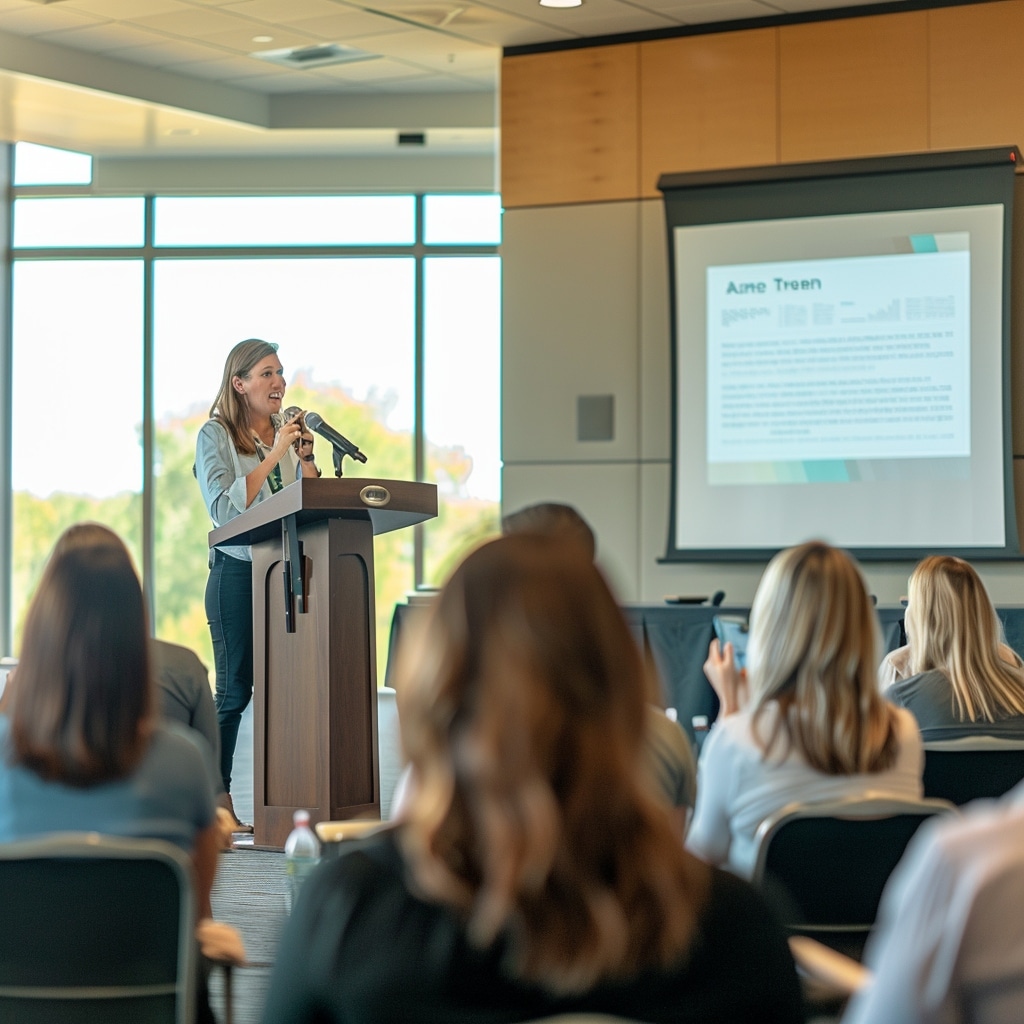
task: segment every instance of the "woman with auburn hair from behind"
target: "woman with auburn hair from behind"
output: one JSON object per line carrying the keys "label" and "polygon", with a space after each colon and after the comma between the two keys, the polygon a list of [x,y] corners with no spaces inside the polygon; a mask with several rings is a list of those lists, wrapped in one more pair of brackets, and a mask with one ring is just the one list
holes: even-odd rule
{"label": "woman with auburn hair from behind", "polygon": [[645,706],[641,655],[603,578],[580,548],[526,533],[495,540],[474,551],[452,574],[415,639],[403,646],[398,681],[401,732],[415,780],[404,815],[395,825],[323,864],[306,883],[281,943],[263,1019],[269,1024],[315,1021],[353,1024],[514,1022],[573,1012],[611,1014],[643,1021],[800,1021],[799,987],[784,935],[758,895],[743,882],[703,865],[683,850],[666,811],[649,792],[643,766]]}
{"label": "woman with auburn hair from behind", "polygon": [[[210,895],[220,843],[215,814],[211,770],[199,745],[180,728],[159,723],[151,671],[147,619],[141,588],[129,555],[119,537],[102,525],[91,523],[72,526],[58,539],[26,617],[18,669],[9,682],[0,729],[0,843],[58,832],[81,831],[168,841],[190,855],[195,866],[199,918],[210,916]],[[200,1006],[201,1019],[209,1019],[206,1003]]]}
{"label": "woman with auburn hair from behind", "polygon": [[781,552],[771,560],[758,587],[751,610],[748,666],[744,674],[736,670],[732,645],[713,641],[704,670],[722,701],[719,719],[705,741],[699,762],[697,803],[686,846],[703,858],[748,878],[753,869],[756,831],[762,821],[791,802],[823,801],[861,796],[872,790],[911,799],[922,797],[923,747],[913,715],[886,702],[876,688],[880,629],[858,565],[842,550],[815,540]]}
{"label": "woman with auburn hair from behind", "polygon": [[952,556],[929,556],[920,562],[909,579],[909,600],[905,618],[911,676],[893,684],[884,694],[890,701],[913,712],[926,740],[953,739],[982,733],[1017,739],[1024,738],[1024,668],[1019,657],[1003,644],[999,618],[978,574],[968,562]]}

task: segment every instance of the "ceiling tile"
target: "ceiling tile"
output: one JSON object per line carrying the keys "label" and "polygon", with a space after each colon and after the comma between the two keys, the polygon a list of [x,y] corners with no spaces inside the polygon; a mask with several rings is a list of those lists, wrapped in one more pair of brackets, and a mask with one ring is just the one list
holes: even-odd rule
{"label": "ceiling tile", "polygon": [[425,77],[423,70],[400,62],[384,59],[335,66],[316,70],[316,74],[332,80],[349,82],[378,83],[392,81],[405,81]]}
{"label": "ceiling tile", "polygon": [[120,20],[128,20],[144,16],[176,12],[190,9],[190,5],[182,0],[73,0],[73,9],[105,18]]}
{"label": "ceiling tile", "polygon": [[539,27],[534,20],[478,4],[457,5],[445,0],[405,0],[404,4],[393,9],[394,13],[424,26],[440,35],[498,46],[514,45],[517,40],[528,40],[535,37],[538,31],[550,32]]}
{"label": "ceiling tile", "polygon": [[854,6],[860,6],[870,3],[872,0],[771,0],[773,5],[788,13],[800,13],[835,8],[842,8]]}
{"label": "ceiling tile", "polygon": [[55,5],[40,6],[33,3],[26,3],[17,8],[5,10],[0,19],[0,30],[18,35],[32,36],[99,23],[106,19],[86,13]]}
{"label": "ceiling tile", "polygon": [[[286,29],[280,29],[267,25],[263,31],[252,32],[251,28],[224,33],[218,33],[205,38],[204,42],[240,53],[247,54],[258,51],[310,46],[322,41],[315,36],[297,33]],[[270,41],[255,42],[254,35],[271,36]]]}
{"label": "ceiling tile", "polygon": [[368,35],[372,35],[408,31],[409,27],[401,22],[377,15],[363,12],[337,13],[328,17],[301,18],[295,21],[292,26],[297,31],[309,32],[342,43]]}
{"label": "ceiling tile", "polygon": [[276,25],[289,25],[298,20],[319,17],[329,17],[338,13],[339,9],[338,5],[327,0],[236,0],[226,10],[251,18],[267,21]]}
{"label": "ceiling tile", "polygon": [[685,24],[702,24],[752,18],[761,18],[772,15],[778,15],[778,11],[754,0],[720,0],[714,3],[697,3],[680,7],[671,12]]}
{"label": "ceiling tile", "polygon": [[589,18],[584,29],[585,35],[590,36],[612,35],[630,32],[664,29],[673,27],[674,19],[667,17],[664,12],[640,11],[629,12],[621,11],[611,11],[602,16]]}
{"label": "ceiling tile", "polygon": [[47,40],[70,48],[108,54],[119,51],[145,47],[154,43],[166,42],[166,37],[137,28],[130,23],[110,21],[77,29],[47,34]]}
{"label": "ceiling tile", "polygon": [[359,47],[388,56],[419,60],[441,58],[445,60],[450,53],[467,56],[480,55],[488,59],[500,58],[499,48],[451,37],[438,33],[409,30],[404,32],[362,37],[359,41]]}
{"label": "ceiling tile", "polygon": [[195,7],[186,11],[142,17],[134,20],[139,26],[168,34],[186,38],[205,39],[212,35],[240,30],[251,29],[252,35],[260,34],[266,28],[265,24],[217,10],[208,10]]}
{"label": "ceiling tile", "polygon": [[157,42],[110,51],[109,56],[153,67],[171,67],[183,63],[213,59],[223,56],[223,52],[212,47],[170,38],[164,38]]}
{"label": "ceiling tile", "polygon": [[[542,8],[535,0],[483,0],[478,0],[481,6],[503,11],[512,14],[537,26],[537,41],[542,41],[549,30],[559,34],[554,38],[579,37],[593,34],[588,27],[589,22],[597,18],[620,14],[627,10],[637,11],[635,7],[612,0],[586,0],[582,6],[569,9]],[[648,12],[640,10],[640,15],[646,17]]]}

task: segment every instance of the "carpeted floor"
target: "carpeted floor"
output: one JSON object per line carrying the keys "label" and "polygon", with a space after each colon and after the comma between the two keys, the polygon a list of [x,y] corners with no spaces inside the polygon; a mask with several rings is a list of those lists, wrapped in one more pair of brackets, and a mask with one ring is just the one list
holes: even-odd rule
{"label": "carpeted floor", "polygon": [[[234,925],[242,934],[250,966],[235,969],[233,973],[233,1024],[256,1024],[260,1019],[269,980],[270,969],[289,907],[283,853],[241,847],[221,855],[212,897],[214,919]],[[211,1004],[219,1022],[224,1022],[223,975],[216,969],[210,981]]]}
{"label": "carpeted floor", "polygon": [[[221,855],[212,896],[214,919],[234,925],[242,934],[250,966],[233,970],[233,1024],[257,1024],[260,1020],[276,948],[289,908],[283,853],[256,849],[243,840],[234,850]],[[253,821],[253,736],[251,703],[242,719],[233,769],[232,789],[236,811],[243,820]],[[218,1021],[225,1022],[223,998],[223,974],[215,969],[210,981],[211,1002]]]}

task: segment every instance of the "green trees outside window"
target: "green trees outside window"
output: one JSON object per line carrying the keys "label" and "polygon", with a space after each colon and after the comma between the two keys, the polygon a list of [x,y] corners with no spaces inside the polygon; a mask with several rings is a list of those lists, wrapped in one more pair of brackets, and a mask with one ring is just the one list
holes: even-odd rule
{"label": "green trees outside window", "polygon": [[[314,410],[358,443],[370,459],[365,466],[346,461],[346,475],[429,480],[439,485],[440,516],[427,529],[383,535],[376,542],[378,660],[381,679],[392,607],[417,585],[436,585],[465,549],[498,530],[499,260],[496,249],[498,204],[466,196],[467,207],[483,214],[478,243],[432,247],[423,242],[422,198],[415,198],[416,238],[413,244],[282,249],[253,243],[251,221],[243,245],[217,249],[149,244],[112,250],[109,257],[45,240],[45,224],[33,221],[33,240],[13,252],[12,467],[12,594],[14,654],[25,612],[51,545],[64,527],[85,518],[105,522],[124,536],[146,577],[157,636],[192,647],[212,667],[204,606],[209,522],[192,471],[196,433],[207,416],[228,349],[241,338],[257,336],[278,342],[288,384],[286,404]],[[466,239],[465,216],[454,196],[445,198],[460,220],[451,232]],[[332,471],[330,446],[318,438],[316,452],[325,474]],[[15,189],[16,202],[43,190]],[[160,238],[147,220],[146,239]],[[146,204],[149,219],[159,201]]]}

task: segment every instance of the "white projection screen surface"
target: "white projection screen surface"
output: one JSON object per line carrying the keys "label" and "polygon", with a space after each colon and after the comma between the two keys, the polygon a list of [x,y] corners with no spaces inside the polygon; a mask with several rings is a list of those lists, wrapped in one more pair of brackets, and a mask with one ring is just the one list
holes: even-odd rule
{"label": "white projection screen surface", "polygon": [[1016,149],[1005,149],[663,177],[673,304],[673,480],[667,560],[757,559],[809,538],[822,538],[867,559],[900,559],[947,551],[975,558],[1019,557],[1012,482],[1009,389],[1010,235]]}

